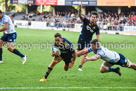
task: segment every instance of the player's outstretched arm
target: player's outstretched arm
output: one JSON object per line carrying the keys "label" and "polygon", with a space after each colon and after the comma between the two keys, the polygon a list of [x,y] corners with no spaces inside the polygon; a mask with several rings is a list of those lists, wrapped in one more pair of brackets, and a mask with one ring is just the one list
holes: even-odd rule
{"label": "player's outstretched arm", "polygon": [[91,57],[85,57],[84,61],[95,61],[101,58],[101,56],[96,54],[97,55],[95,55]]}
{"label": "player's outstretched arm", "polygon": [[82,21],[83,21],[84,18],[82,17],[81,12],[82,2],[79,6],[78,16],[79,16]]}
{"label": "player's outstretched arm", "polygon": [[84,49],[84,50],[77,52],[77,56],[80,57],[80,56],[88,53],[89,52],[88,49]]}
{"label": "player's outstretched arm", "polygon": [[4,31],[8,29],[8,24],[4,24],[4,25],[0,30],[0,32]]}
{"label": "player's outstretched arm", "polygon": [[100,34],[96,34],[96,37],[99,42]]}

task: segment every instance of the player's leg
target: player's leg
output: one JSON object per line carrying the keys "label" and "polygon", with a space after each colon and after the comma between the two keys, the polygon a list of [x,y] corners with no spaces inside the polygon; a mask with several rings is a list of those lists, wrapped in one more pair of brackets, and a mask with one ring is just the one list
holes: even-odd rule
{"label": "player's leg", "polygon": [[64,70],[67,71],[68,71],[68,69],[73,67],[75,59],[77,58],[75,58],[76,56],[75,52],[74,54],[70,52],[66,54],[62,54],[61,56],[64,62],[65,62],[64,65]]}
{"label": "player's leg", "polygon": [[8,36],[7,49],[11,52],[21,57],[22,58],[23,64],[25,64],[27,57],[26,55],[22,54],[19,50],[15,49],[14,48],[14,43],[16,39],[16,35],[17,37],[16,33],[12,33],[14,34],[11,34]]}
{"label": "player's leg", "polygon": [[67,71],[68,71],[68,69],[73,67],[74,64],[70,61],[68,63],[64,63],[64,70]]}
{"label": "player's leg", "polygon": [[7,34],[5,34],[1,37],[0,42],[0,63],[3,63],[2,56],[3,52],[2,47],[3,46],[5,42],[3,41],[7,41]]}
{"label": "player's leg", "polygon": [[21,57],[23,62],[23,64],[25,64],[27,56],[23,54],[19,51],[16,49],[14,49],[14,43],[12,42],[8,42],[7,45],[7,49],[11,52]]}
{"label": "player's leg", "polygon": [[100,72],[103,73],[110,72],[114,72],[118,74],[120,75],[118,76],[121,76],[120,69],[119,67],[113,68],[112,69],[113,64],[107,63],[109,62],[104,61],[100,68]]}
{"label": "player's leg", "polygon": [[60,56],[58,57],[54,57],[52,61],[48,67],[48,68],[44,77],[45,78],[43,78],[39,81],[43,82],[47,80],[47,78],[52,70],[53,70],[53,67],[62,60]]}
{"label": "player's leg", "polygon": [[[84,47],[85,47],[83,42],[82,41],[80,36],[78,42],[77,48],[78,46],[77,50],[78,52],[84,49]],[[79,71],[82,71],[82,66],[84,63],[84,55],[80,61],[80,64],[78,68]]]}
{"label": "player's leg", "polygon": [[64,70],[67,71],[69,70],[67,69],[69,69],[67,64],[65,62],[64,64]]}
{"label": "player's leg", "polygon": [[127,58],[126,59],[124,55],[119,53],[120,58],[119,63],[120,66],[125,67],[131,68],[135,70],[136,70],[136,64],[132,63],[131,64],[131,60],[130,62]]}
{"label": "player's leg", "polygon": [[2,52],[3,54],[2,48],[4,41],[2,40],[0,40],[0,63],[3,63],[2,56]]}
{"label": "player's leg", "polygon": [[68,69],[73,67],[74,63],[73,65],[72,61],[68,61],[64,63],[64,70],[67,71],[68,71]]}
{"label": "player's leg", "polygon": [[132,63],[127,59],[128,61],[126,67],[131,68],[135,70],[136,70],[136,64]]}
{"label": "player's leg", "polygon": [[84,58],[88,55],[86,54],[84,55],[83,56],[80,62],[80,64],[78,70],[81,71],[82,71],[82,67],[84,63]]}
{"label": "player's leg", "polygon": [[[80,45],[78,45],[78,49],[80,50],[85,49],[91,46],[90,43],[90,42],[85,43],[87,42],[83,43],[80,43]],[[86,54],[84,55],[83,56],[80,62],[80,64],[78,70],[81,71],[82,71],[82,67],[84,63],[84,58],[88,55]]]}

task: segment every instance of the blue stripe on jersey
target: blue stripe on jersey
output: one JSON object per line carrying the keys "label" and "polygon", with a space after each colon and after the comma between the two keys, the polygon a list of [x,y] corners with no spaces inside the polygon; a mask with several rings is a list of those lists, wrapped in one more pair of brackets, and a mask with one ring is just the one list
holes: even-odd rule
{"label": "blue stripe on jersey", "polygon": [[105,53],[102,49],[103,48],[99,48],[98,50],[93,53],[100,55],[102,59],[102,57],[106,54]]}
{"label": "blue stripe on jersey", "polygon": [[105,54],[105,53],[102,49],[100,54],[99,51],[97,54],[101,56],[101,59]]}
{"label": "blue stripe on jersey", "polygon": [[92,48],[88,48],[88,52],[91,52],[92,50]]}
{"label": "blue stripe on jersey", "polygon": [[72,43],[65,38],[63,38],[65,42],[66,42],[70,45],[72,45]]}
{"label": "blue stripe on jersey", "polygon": [[9,22],[8,17],[7,19],[5,15],[3,15],[2,22],[3,20],[3,24],[7,24]]}

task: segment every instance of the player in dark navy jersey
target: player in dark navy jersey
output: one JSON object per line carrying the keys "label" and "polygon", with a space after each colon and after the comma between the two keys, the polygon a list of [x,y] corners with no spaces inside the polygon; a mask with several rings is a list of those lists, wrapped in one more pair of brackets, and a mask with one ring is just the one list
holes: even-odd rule
{"label": "player in dark navy jersey", "polygon": [[[97,16],[97,12],[93,11],[91,12],[91,16],[89,21],[87,18],[83,18],[81,15],[81,5],[79,5],[79,16],[83,23],[82,31],[81,31],[78,41],[78,46],[77,50],[80,51],[84,49],[85,48],[91,47],[90,46],[90,41],[91,41],[94,34],[96,33],[96,37],[99,41],[99,34],[100,36],[99,28],[96,23]],[[80,63],[78,70],[81,71],[82,71],[82,66],[84,63],[83,59],[88,55],[86,53],[81,60]]]}
{"label": "player in dark navy jersey", "polygon": [[54,47],[60,48],[59,49],[61,54],[60,55],[59,57],[58,55],[58,51],[54,52],[53,50],[51,53],[51,55],[54,57],[53,60],[49,66],[47,71],[44,77],[45,78],[43,78],[39,81],[43,82],[46,81],[49,74],[52,70],[54,66],[62,60],[64,61],[64,70],[67,71],[68,69],[73,67],[76,57],[76,53],[74,47],[73,49],[72,43],[65,38],[62,38],[60,34],[58,33],[57,32],[54,36],[55,40],[55,42],[53,46]]}

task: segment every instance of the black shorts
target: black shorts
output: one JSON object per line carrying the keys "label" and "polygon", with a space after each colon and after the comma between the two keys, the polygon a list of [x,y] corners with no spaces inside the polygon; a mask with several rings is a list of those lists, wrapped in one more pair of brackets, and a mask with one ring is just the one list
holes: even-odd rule
{"label": "black shorts", "polygon": [[120,59],[117,63],[110,63],[109,61],[110,64],[114,65],[116,65],[114,64],[119,65],[123,67],[126,67],[128,61],[125,57],[125,56],[119,53]]}
{"label": "black shorts", "polygon": [[77,50],[84,50],[82,49],[91,47],[90,41],[92,40],[84,40],[80,37],[82,36],[80,36],[78,41]]}
{"label": "black shorts", "polygon": [[73,58],[73,54],[71,53],[61,53],[61,57],[67,66],[69,66],[69,63],[71,63],[71,59]]}

